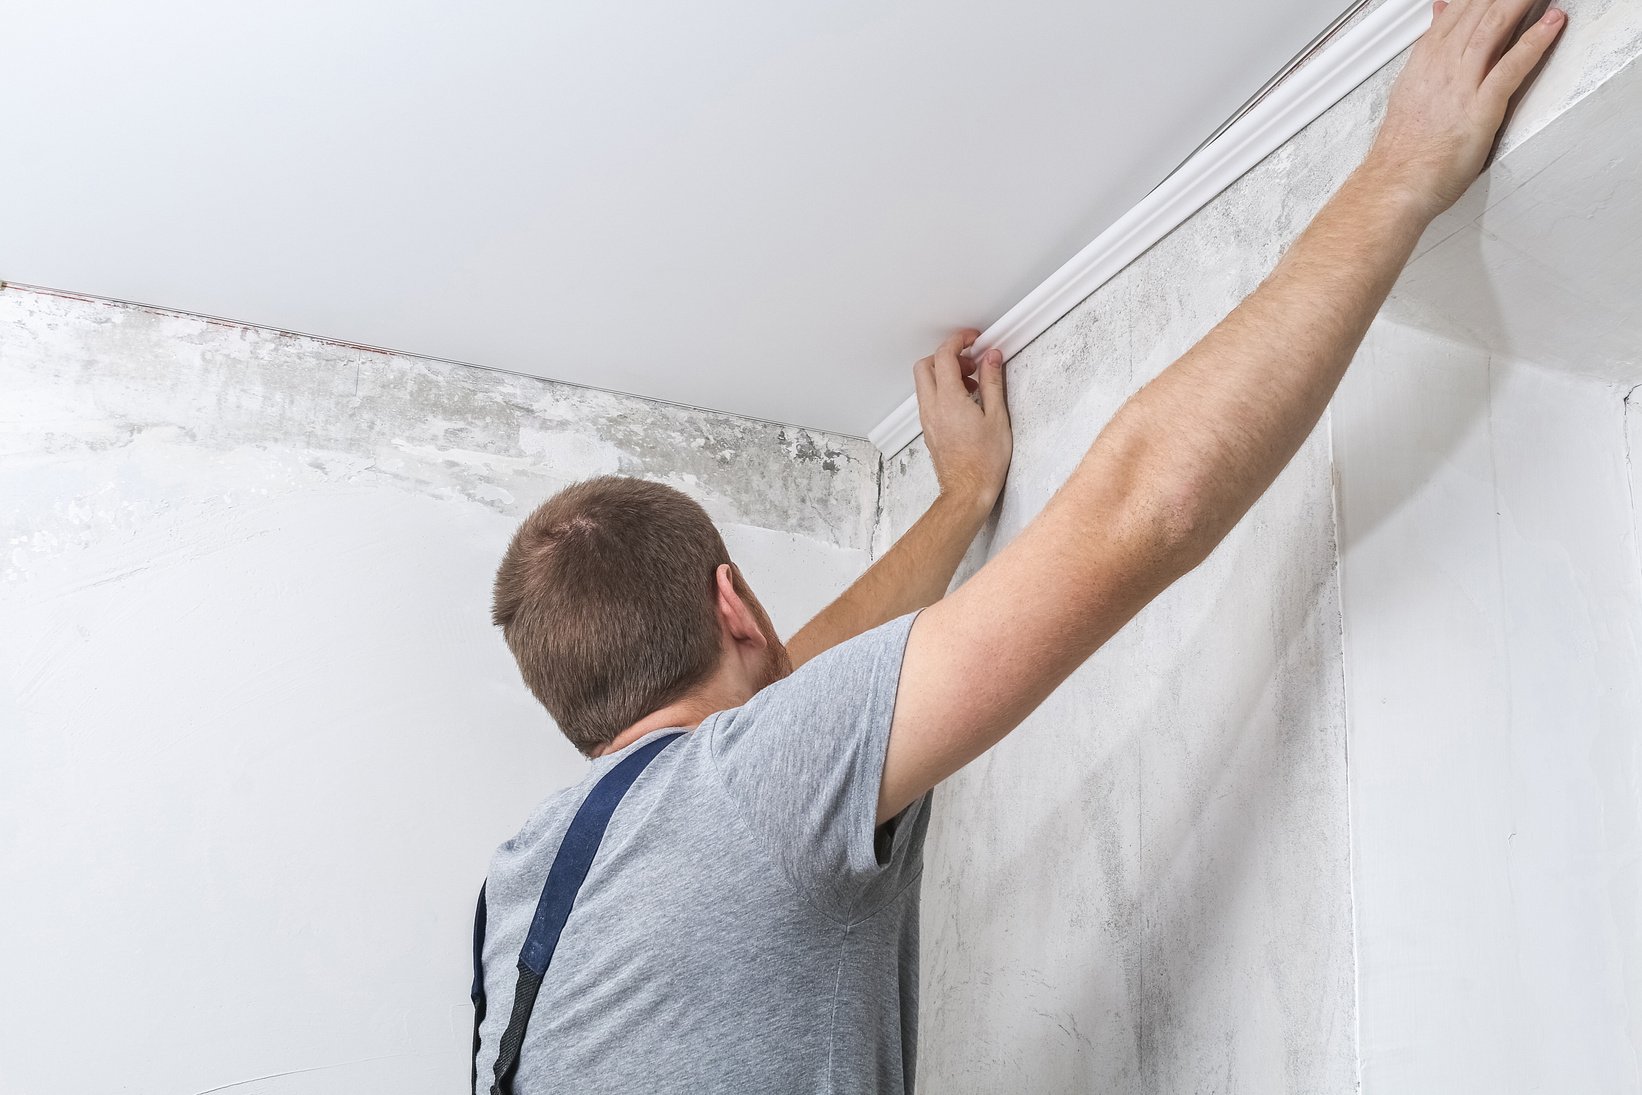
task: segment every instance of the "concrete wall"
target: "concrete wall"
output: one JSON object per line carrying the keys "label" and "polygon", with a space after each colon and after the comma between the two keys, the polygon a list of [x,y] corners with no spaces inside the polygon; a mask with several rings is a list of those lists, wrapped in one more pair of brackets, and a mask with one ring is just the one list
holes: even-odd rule
{"label": "concrete wall", "polygon": [[684,486],[707,505],[780,626],[790,631],[866,565],[878,456],[865,443],[544,382],[138,309],[0,289],[0,853],[6,929],[0,933],[0,1090],[23,1093],[426,1093],[460,1091],[467,1080],[469,922],[487,857],[546,792],[578,776],[581,762],[529,696],[487,615],[490,576],[515,523],[536,502],[572,479],[619,470]]}

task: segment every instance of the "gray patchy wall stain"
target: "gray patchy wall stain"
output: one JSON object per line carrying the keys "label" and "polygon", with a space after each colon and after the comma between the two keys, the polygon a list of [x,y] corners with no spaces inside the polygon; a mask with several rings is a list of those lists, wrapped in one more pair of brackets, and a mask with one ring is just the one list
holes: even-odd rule
{"label": "gray patchy wall stain", "polygon": [[81,399],[66,419],[58,412],[26,442],[34,450],[53,454],[114,449],[157,436],[212,450],[289,450],[322,474],[386,479],[439,497],[458,497],[517,516],[572,479],[613,472],[665,481],[693,493],[716,519],[821,538],[852,549],[870,543],[878,457],[869,442],[629,396],[141,307],[7,287],[0,289],[0,375],[9,394],[72,389]]}

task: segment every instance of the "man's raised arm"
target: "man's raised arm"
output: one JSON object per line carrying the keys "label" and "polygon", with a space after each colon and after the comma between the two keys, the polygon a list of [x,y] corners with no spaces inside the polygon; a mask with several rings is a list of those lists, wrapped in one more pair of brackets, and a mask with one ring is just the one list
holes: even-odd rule
{"label": "man's raised arm", "polygon": [[901,676],[879,801],[879,820],[886,820],[1007,734],[1079,665],[1163,589],[1201,562],[1263,493],[1314,427],[1369,326],[1426,226],[1477,178],[1509,102],[1560,31],[1564,17],[1555,8],[1506,50],[1532,0],[1455,0],[1435,5],[1433,25],[1417,44],[1393,89],[1384,121],[1367,158],[1299,238],[1265,282],[1190,351],[1135,394],[1106,425],[1067,482],[1016,539],[953,594],[923,611],[911,630]]}
{"label": "man's raised arm", "polygon": [[955,332],[932,355],[917,362],[913,370],[923,435],[941,489],[933,505],[858,580],[791,638],[787,648],[795,666],[855,635],[935,602],[945,594],[960,561],[992,508],[1006,478],[1012,447],[1000,352],[992,349],[974,361],[963,354],[980,333],[972,328]]}

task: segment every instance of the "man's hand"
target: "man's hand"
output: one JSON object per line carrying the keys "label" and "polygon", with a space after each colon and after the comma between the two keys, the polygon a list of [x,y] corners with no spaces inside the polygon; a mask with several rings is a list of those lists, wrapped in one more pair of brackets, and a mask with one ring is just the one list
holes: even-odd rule
{"label": "man's hand", "polygon": [[1436,0],[1432,26],[1413,49],[1392,90],[1385,117],[1363,169],[1405,189],[1422,203],[1425,215],[1432,217],[1451,206],[1480,174],[1513,95],[1539,63],[1566,23],[1562,12],[1552,7],[1511,46],[1510,38],[1533,4],[1533,0]]}
{"label": "man's hand", "polygon": [[960,355],[980,333],[966,328],[951,335],[932,356],[921,359],[913,368],[926,444],[940,484],[940,494],[927,511],[861,577],[788,641],[788,651],[795,666],[851,637],[939,600],[946,592],[966,550],[993,507],[1008,470],[1012,443],[1002,375],[1001,353],[994,350],[975,363]]}
{"label": "man's hand", "polygon": [[982,512],[990,512],[1005,482],[1012,452],[1012,438],[1006,401],[1001,352],[992,348],[975,360],[962,353],[974,343],[980,331],[963,328],[946,339],[933,355],[919,360],[913,369],[920,419],[925,441],[942,494],[978,506]]}

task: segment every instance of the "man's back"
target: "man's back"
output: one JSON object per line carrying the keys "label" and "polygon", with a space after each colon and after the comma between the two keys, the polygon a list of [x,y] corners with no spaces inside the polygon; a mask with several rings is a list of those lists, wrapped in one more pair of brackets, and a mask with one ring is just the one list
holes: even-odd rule
{"label": "man's back", "polygon": [[[617,807],[542,984],[524,1043],[515,1086],[516,1092],[910,1092],[916,1028],[918,878],[929,799],[920,799],[874,842],[879,785],[902,654],[913,617],[905,616],[838,646],[734,710],[712,716],[658,754]],[[572,816],[595,782],[624,757],[670,730],[658,730],[594,762],[580,784],[550,796],[492,860],[487,886],[488,923],[483,953],[487,1008],[478,1058],[480,1089],[488,1091],[498,1041],[511,1009],[518,956],[548,870]]]}

